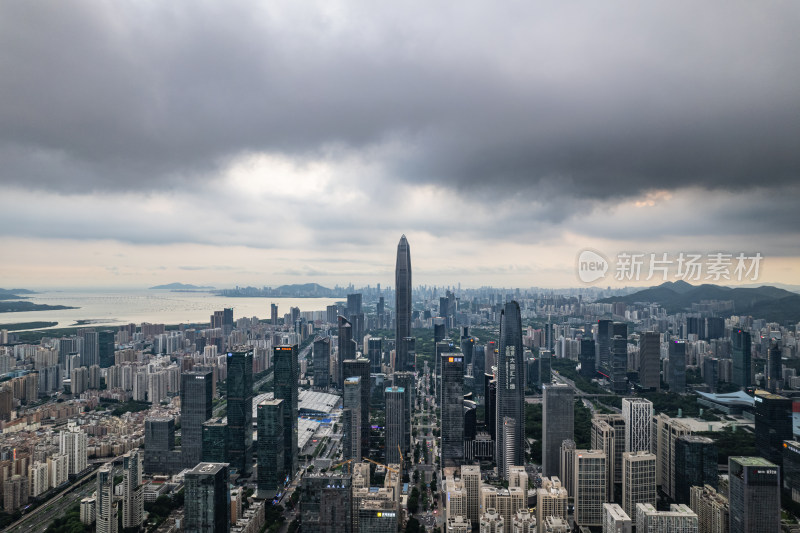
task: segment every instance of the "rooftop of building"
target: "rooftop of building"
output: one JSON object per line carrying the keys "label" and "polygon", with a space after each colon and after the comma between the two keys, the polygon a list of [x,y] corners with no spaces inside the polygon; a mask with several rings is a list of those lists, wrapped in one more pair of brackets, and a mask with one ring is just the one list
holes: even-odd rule
{"label": "rooftop of building", "polygon": [[188,472],[191,474],[215,474],[228,467],[226,463],[217,463],[201,462]]}
{"label": "rooftop of building", "polygon": [[747,456],[749,457],[739,456],[740,457],[731,456],[729,460],[744,466],[767,467],[776,467],[776,465],[764,458],[755,456]]}

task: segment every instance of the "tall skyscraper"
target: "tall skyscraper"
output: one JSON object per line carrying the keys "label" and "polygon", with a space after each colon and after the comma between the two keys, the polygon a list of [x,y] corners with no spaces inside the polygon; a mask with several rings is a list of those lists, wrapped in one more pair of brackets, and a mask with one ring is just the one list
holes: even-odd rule
{"label": "tall skyscraper", "polygon": [[284,470],[287,476],[293,477],[297,469],[298,443],[298,411],[299,393],[298,389],[299,373],[299,367],[296,345],[283,345],[274,347],[274,399],[283,400],[283,430],[285,434],[284,460],[285,464]]}
{"label": "tall skyscraper", "polygon": [[[497,381],[497,442],[496,461],[500,469],[504,465],[524,465],[524,443],[525,431],[524,398],[525,390],[523,357],[521,315],[519,305],[515,300],[506,303],[500,317],[500,326]],[[514,420],[514,443],[505,443],[501,427],[506,417]],[[506,458],[507,451],[513,452],[513,457]],[[508,475],[504,470],[500,475],[504,478]],[[557,445],[556,450],[556,465],[558,464]]]}
{"label": "tall skyscraper", "polygon": [[751,337],[749,332],[739,329],[732,332],[732,357],[733,361],[732,376],[733,383],[741,388],[745,388],[751,386]]}
{"label": "tall skyscraper", "polygon": [[403,440],[403,446],[404,454],[410,455],[412,448],[411,442],[412,424],[412,420],[411,415],[413,411],[413,407],[415,400],[415,392],[416,382],[415,375],[410,372],[395,372],[392,377],[393,379],[393,385],[404,388],[406,392],[405,397],[405,434]]}
{"label": "tall skyscraper", "polygon": [[675,493],[671,496],[678,503],[689,504],[691,499],[691,487],[696,486],[710,486],[716,489],[718,485],[718,478],[717,449],[713,440],[705,437],[690,435],[680,437],[676,440],[675,453],[674,476]]}
{"label": "tall skyscraper", "polygon": [[[606,455],[607,474],[606,472],[608,501],[614,501],[614,486],[617,482],[622,483],[622,455],[624,451],[624,420],[619,423],[620,415],[607,415],[595,414],[592,420],[591,439],[591,449],[603,451]],[[571,491],[571,484],[566,485]]]}
{"label": "tall skyscraper", "polygon": [[183,469],[183,456],[180,450],[175,450],[175,428],[174,419],[170,417],[155,417],[145,419],[144,471],[149,474],[175,474]]}
{"label": "tall skyscraper", "polygon": [[[252,472],[253,446],[253,373],[253,351],[236,351],[227,353],[227,376],[228,458],[231,469],[235,470],[243,477],[249,476]],[[198,439],[202,454],[202,427]],[[278,374],[276,373],[274,378],[277,385]]]}
{"label": "tall skyscraper", "polygon": [[497,409],[497,383],[492,374],[484,374],[485,392],[485,410],[484,412],[486,429],[493,441],[496,441],[496,433],[497,425],[496,421]]}
{"label": "tall skyscraper", "polygon": [[270,314],[271,318],[270,322],[272,326],[276,326],[278,322],[278,307],[276,304],[272,303],[270,305]]}
{"label": "tall skyscraper", "polygon": [[657,455],[657,483],[668,497],[675,500],[675,472],[679,468],[676,456],[677,439],[691,434],[691,428],[681,419],[668,417],[665,413],[660,413],[653,418],[651,434],[655,440],[652,444]]}
{"label": "tall skyscraper", "polygon": [[361,357],[360,358],[344,361],[344,372],[347,377],[356,376],[360,378],[361,388],[361,417],[360,421],[361,431],[361,451],[366,455],[370,448],[370,402],[371,386],[370,364],[368,359]]}
{"label": "tall skyscraper", "polygon": [[123,457],[123,498],[122,505],[123,517],[122,522],[123,528],[133,528],[138,527],[142,524],[144,515],[144,504],[143,493],[144,487],[142,484],[142,469],[143,465],[141,452],[137,449],[127,452]]}
{"label": "tall skyscraper", "polygon": [[797,504],[800,504],[800,442],[796,440],[788,440],[784,442],[783,455],[783,484],[782,489],[786,497]]}
{"label": "tall skyscraper", "polygon": [[597,360],[596,367],[604,369],[604,372],[607,372],[610,364],[610,351],[611,353],[610,341],[613,336],[611,334],[612,326],[613,322],[610,320],[603,319],[598,320],[597,337]]}
{"label": "tall skyscraper", "polygon": [[97,475],[96,523],[96,529],[98,533],[117,533],[118,529],[118,517],[117,506],[114,500],[114,476],[113,469],[111,464],[105,464],[99,468]]}
{"label": "tall skyscraper", "polygon": [[361,388],[361,378],[358,376],[346,377],[344,383],[343,406],[343,416],[345,419],[344,427],[345,431],[343,442],[343,457],[346,459],[353,459],[360,462],[362,456],[361,439],[361,405],[362,401]]}
{"label": "tall skyscraper", "polygon": [[648,451],[641,451],[637,452],[623,452],[623,472],[622,495],[623,509],[632,519],[636,521],[636,503],[645,503],[656,504],[656,456]]}
{"label": "tall skyscraper", "polygon": [[362,313],[362,293],[356,293],[354,294],[347,294],[347,316],[351,318],[356,315]]}
{"label": "tall skyscraper", "polygon": [[627,374],[627,339],[619,335],[615,335],[610,341],[611,347],[611,381],[612,389],[616,394],[623,395],[628,391]]}
{"label": "tall skyscraper", "polygon": [[206,372],[186,372],[181,375],[181,447],[185,468],[192,468],[202,460],[202,432],[203,424],[212,417],[213,411],[212,401],[213,373],[207,370]]}
{"label": "tall skyscraper", "polygon": [[784,441],[792,439],[792,408],[793,399],[761,390],[755,392],[755,432],[756,448],[762,457],[779,466],[782,466],[782,450]]}
{"label": "tall skyscraper", "polygon": [[257,481],[258,497],[270,500],[278,493],[286,478],[284,452],[286,448],[286,441],[289,434],[284,431],[284,400],[277,399],[263,401],[257,405],[257,470],[258,476]]}
{"label": "tall skyscraper", "polygon": [[372,337],[367,340],[367,354],[370,361],[371,369],[371,373],[381,373],[382,371],[383,353],[382,338],[378,337]]}
{"label": "tall skyscraper", "polygon": [[660,334],[656,332],[646,332],[641,335],[639,345],[639,382],[642,388],[660,390]]}
{"label": "tall skyscraper", "polygon": [[330,384],[330,337],[317,337],[313,342],[314,386],[317,389],[327,389]]}
{"label": "tall skyscraper", "polygon": [[[402,462],[400,458],[400,449],[405,448],[404,444],[405,430],[405,412],[406,396],[407,392],[404,388],[394,386],[385,388],[385,456],[387,464],[399,464]],[[446,427],[443,421],[442,426],[442,445],[444,450]],[[463,421],[462,423],[462,450],[463,448]]]}
{"label": "tall skyscraper", "polygon": [[83,342],[83,346],[81,354],[81,366],[89,367],[93,365],[100,365],[99,348],[99,337],[97,332],[93,329],[83,329],[78,331],[78,336],[82,338]]}
{"label": "tall skyscraper", "polygon": [[408,370],[407,355],[404,351],[401,340],[411,336],[412,292],[412,272],[410,256],[410,248],[406,236],[402,235],[397,247],[397,252],[395,276],[396,308],[396,333],[395,337],[397,349],[395,365],[395,370]]}
{"label": "tall skyscraper", "polygon": [[78,474],[87,468],[87,449],[88,439],[86,434],[79,428],[74,426],[65,431],[60,431],[59,436],[59,454],[67,454],[68,474]]}
{"label": "tall skyscraper", "polygon": [[203,425],[202,448],[202,462],[223,463],[228,463],[228,452],[227,454],[228,438],[227,434],[228,429],[227,424],[223,422],[224,418],[212,419],[207,420]]}
{"label": "tall skyscraper", "polygon": [[230,498],[228,465],[219,463],[199,463],[190,471],[185,474],[185,522],[184,531],[191,533],[224,533],[230,531]]}
{"label": "tall skyscraper", "polygon": [[765,368],[767,383],[767,388],[770,392],[775,393],[781,389],[780,384],[782,377],[782,349],[779,341],[773,339],[770,341],[767,353],[767,360]]}
{"label": "tall skyscraper", "polygon": [[580,354],[579,359],[581,366],[580,375],[589,379],[593,378],[595,376],[596,352],[595,341],[590,338],[582,338],[580,344]]}
{"label": "tall skyscraper", "polygon": [[625,423],[625,451],[629,452],[644,451],[651,451],[651,422],[653,414],[653,404],[648,400],[641,398],[623,398],[622,403],[622,412]]}
{"label": "tall skyscraper", "polygon": [[682,340],[673,340],[669,342],[669,359],[667,379],[670,388],[670,392],[677,393],[684,393],[686,389],[686,343]]}
{"label": "tall skyscraper", "polygon": [[343,387],[343,382],[345,377],[342,363],[346,360],[355,359],[356,351],[356,347],[353,338],[353,333],[352,324],[343,316],[338,316],[338,332],[337,371],[336,380],[337,388],[341,391]]}
{"label": "tall skyscraper", "polygon": [[574,440],[574,398],[572,389],[565,384],[543,385],[542,450],[542,476],[547,477],[558,476],[560,467],[560,448],[564,440]]}
{"label": "tall skyscraper", "polygon": [[575,450],[575,476],[574,519],[576,524],[580,526],[602,526],[603,504],[607,502],[606,485],[606,457],[603,452],[595,450]]}
{"label": "tall skyscraper", "polygon": [[441,427],[441,467],[459,466],[463,463],[464,451],[463,384],[464,367],[463,356],[459,353],[445,353],[440,355],[442,372],[442,381],[441,394],[439,399]]}
{"label": "tall skyscraper", "polygon": [[760,457],[729,457],[729,483],[730,533],[773,533],[780,530],[780,467]]}

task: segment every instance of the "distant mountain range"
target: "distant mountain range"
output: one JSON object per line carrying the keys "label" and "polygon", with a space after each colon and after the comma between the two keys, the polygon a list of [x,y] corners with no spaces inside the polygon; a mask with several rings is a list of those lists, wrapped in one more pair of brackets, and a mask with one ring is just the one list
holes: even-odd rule
{"label": "distant mountain range", "polygon": [[696,286],[682,281],[668,282],[624,296],[605,298],[597,301],[601,303],[622,302],[628,304],[639,302],[647,302],[658,303],[670,313],[691,310],[692,304],[710,300],[733,301],[734,310],[731,314],[746,315],[782,323],[786,322],[795,323],[800,322],[800,295],[783,289],[771,286],[763,286],[755,288],[733,288],[710,284]]}
{"label": "distant mountain range", "polygon": [[305,284],[297,284],[283,285],[274,288],[268,287],[257,288],[255,287],[237,287],[233,289],[224,289],[216,292],[222,296],[237,297],[293,297],[297,298],[314,297],[342,297],[346,296],[346,291],[342,289],[339,290],[327,288],[316,283],[307,283]]}
{"label": "distant mountain range", "polygon": [[151,290],[202,290],[215,289],[211,286],[196,286],[196,285],[180,283],[176,282],[163,285],[154,286],[149,288]]}

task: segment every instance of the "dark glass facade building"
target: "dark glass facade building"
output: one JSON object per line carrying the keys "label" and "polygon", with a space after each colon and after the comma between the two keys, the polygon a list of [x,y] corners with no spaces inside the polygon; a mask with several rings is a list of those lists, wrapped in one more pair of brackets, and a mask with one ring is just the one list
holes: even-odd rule
{"label": "dark glass facade building", "polygon": [[405,423],[405,433],[403,443],[404,454],[410,455],[411,451],[411,431],[412,421],[411,416],[416,397],[415,394],[416,381],[414,373],[409,372],[395,372],[393,376],[393,386],[401,387],[406,390],[405,399],[404,415]]}
{"label": "dark glass facade building", "polygon": [[228,463],[227,450],[227,425],[220,419],[211,419],[203,424],[202,433],[202,462],[224,463]]}
{"label": "dark glass facade building", "polygon": [[284,451],[286,447],[286,435],[284,429],[283,400],[277,399],[273,400],[265,400],[257,405],[257,434],[258,438],[257,453],[257,478],[258,496],[267,499],[272,499],[279,493],[286,480]]}
{"label": "dark glass facade building", "polygon": [[669,342],[669,356],[667,381],[669,385],[670,392],[679,393],[684,393],[686,389],[686,345],[685,341],[679,340],[673,340]]}
{"label": "dark glass facade building", "polygon": [[330,337],[317,337],[313,342],[314,387],[318,389],[327,389],[330,384]]}
{"label": "dark glass facade building", "polygon": [[690,504],[690,487],[708,485],[718,489],[718,480],[717,449],[713,440],[705,437],[691,435],[687,435],[676,439],[674,468],[675,490],[674,498],[677,503]]}
{"label": "dark glass facade building", "polygon": [[[248,476],[252,473],[253,451],[253,357],[253,351],[236,351],[227,353],[227,379],[228,459],[231,469],[237,472],[242,476]],[[275,379],[277,384],[278,377],[276,373]]]}
{"label": "dark glass facade building", "polygon": [[783,446],[783,482],[782,487],[786,499],[790,500],[796,504],[800,504],[800,443],[796,440],[786,440]]}
{"label": "dark glass facade building", "polygon": [[149,474],[174,474],[180,472],[183,468],[183,456],[180,450],[175,449],[175,424],[173,418],[165,417],[149,418],[145,420],[144,473]]}
{"label": "dark glass facade building", "polygon": [[192,533],[216,533],[230,531],[230,506],[229,475],[227,465],[218,463],[201,463],[185,474],[185,522],[184,531]]}
{"label": "dark glass facade building", "polygon": [[397,247],[396,268],[395,272],[396,314],[396,333],[395,337],[397,350],[395,365],[395,370],[408,370],[407,354],[403,351],[402,339],[411,336],[412,294],[412,272],[410,256],[410,248],[406,236],[402,235]]}
{"label": "dark glass facade building", "polygon": [[[514,300],[506,303],[501,313],[499,342],[497,384],[497,401],[496,462],[501,470],[500,475],[505,479],[509,473],[504,470],[506,466],[524,466],[524,438],[525,434],[524,399],[525,390],[523,358],[521,315],[519,304]],[[514,419],[514,431],[502,431],[499,425],[507,423],[504,419]],[[514,443],[504,442],[505,435],[513,435]]]}
{"label": "dark glass facade building", "polygon": [[459,466],[463,464],[464,458],[464,429],[463,396],[464,360],[462,353],[445,353],[440,355],[442,371],[442,379],[441,394],[439,399],[441,431],[440,457],[441,467]]}
{"label": "dark glass facade building", "polygon": [[660,355],[660,334],[656,332],[645,332],[640,336],[639,353],[639,383],[642,388],[660,390],[660,370],[661,366]]}
{"label": "dark glass facade building", "polygon": [[298,389],[299,373],[299,367],[297,349],[297,345],[282,345],[274,347],[274,399],[283,400],[283,405],[284,457],[284,471],[288,476],[293,477],[297,470],[298,444],[298,411],[299,393]]}
{"label": "dark glass facade building", "polygon": [[780,467],[760,457],[729,457],[729,506],[730,510],[729,533],[774,533],[780,531],[780,490],[779,486],[780,472]]}
{"label": "dark glass facade building", "polygon": [[580,344],[580,352],[579,359],[581,367],[580,371],[580,375],[588,379],[594,378],[595,374],[596,354],[595,341],[590,338],[582,338]]}
{"label": "dark glass facade building", "polygon": [[733,383],[741,388],[745,388],[751,386],[751,338],[750,333],[740,329],[734,331],[732,335],[732,357],[733,361],[732,368],[732,377]]}
{"label": "dark glass facade building", "polygon": [[212,417],[213,410],[212,406],[213,372],[186,372],[181,375],[181,446],[185,468],[192,468],[202,460],[202,427],[205,422]]}
{"label": "dark glass facade building", "polygon": [[361,447],[362,453],[367,454],[370,448],[370,406],[371,386],[370,363],[368,359],[364,358],[354,359],[343,361],[345,377],[359,377],[361,385],[361,418],[360,422],[361,426]]}
{"label": "dark glass facade building", "polygon": [[757,390],[755,396],[755,438],[756,448],[761,456],[771,462],[780,466],[782,462],[783,441],[792,439],[792,399],[765,391]]}
{"label": "dark glass facade building", "polygon": [[624,395],[628,392],[627,373],[627,338],[620,335],[615,335],[611,340],[611,379],[612,389],[616,394]]}
{"label": "dark glass facade building", "polygon": [[343,362],[346,360],[355,358],[356,351],[356,347],[353,340],[353,333],[352,324],[343,316],[338,316],[338,335],[337,374],[336,378],[337,388],[341,391],[343,388],[343,382],[345,378],[350,376],[344,375]]}

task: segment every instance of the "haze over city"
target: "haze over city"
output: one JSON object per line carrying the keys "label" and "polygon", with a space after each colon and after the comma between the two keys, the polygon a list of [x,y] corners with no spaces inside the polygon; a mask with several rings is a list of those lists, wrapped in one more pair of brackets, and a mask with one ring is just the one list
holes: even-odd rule
{"label": "haze over city", "polygon": [[6,286],[146,286],[175,281],[220,286],[318,282],[324,285],[389,283],[393,266],[385,246],[403,232],[412,238],[421,284],[565,287],[577,285],[575,258],[586,247],[613,257],[620,252],[665,253],[759,252],[765,257],[758,282],[800,284],[800,226],[797,211],[800,132],[800,71],[796,67],[798,13],[793,2],[671,2],[656,5],[617,1],[576,7],[557,2],[438,5],[416,1],[396,5],[233,1],[222,3],[120,3],[108,4],[7,2],[0,8],[0,246],[4,251],[0,274]]}
{"label": "haze over city", "polygon": [[190,1],[36,2],[0,1],[0,531],[19,533],[798,533],[800,526],[800,249],[800,12],[796,1],[536,2]]}

